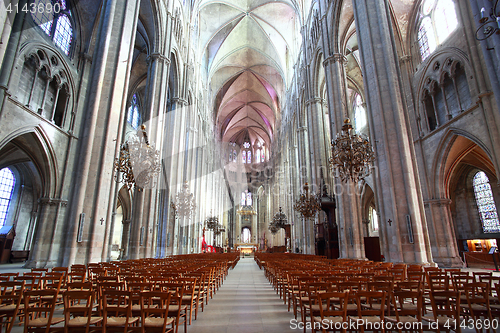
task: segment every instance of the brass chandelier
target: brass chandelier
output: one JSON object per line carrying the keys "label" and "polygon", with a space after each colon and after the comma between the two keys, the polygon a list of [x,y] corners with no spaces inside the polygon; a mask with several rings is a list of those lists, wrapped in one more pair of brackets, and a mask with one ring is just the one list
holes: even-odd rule
{"label": "brass chandelier", "polygon": [[148,140],[145,125],[142,125],[138,131],[143,135],[133,135],[125,142],[120,146],[120,156],[115,159],[114,167],[116,171],[115,176],[115,181],[125,183],[129,191],[134,185],[141,189],[148,187],[153,187],[156,185],[157,175],[159,174],[161,167],[159,155],[159,151],[155,149],[154,144],[150,144]]}
{"label": "brass chandelier", "polygon": [[346,182],[349,180],[356,182],[370,174],[370,167],[371,163],[374,159],[374,154],[371,143],[367,139],[355,133],[348,117],[346,118],[342,129],[342,133],[339,133],[334,141],[332,139],[331,148],[332,156],[329,160],[330,166],[332,170],[337,166],[342,181]]}
{"label": "brass chandelier", "polygon": [[194,198],[194,194],[189,192],[188,184],[187,180],[183,185],[182,190],[177,193],[175,199],[175,207],[177,212],[179,216],[190,216],[194,211],[196,207],[195,199]]}
{"label": "brass chandelier", "polygon": [[281,207],[279,207],[279,211],[274,215],[273,220],[269,225],[269,229],[273,235],[274,234],[277,233],[280,229],[285,227],[288,223],[287,217],[283,212]]}
{"label": "brass chandelier", "polygon": [[303,189],[304,187],[304,192],[300,194],[299,198],[295,203],[293,208],[302,214],[304,218],[309,218],[315,216],[317,212],[321,209],[320,196],[309,192],[309,187],[308,183],[305,183]]}
{"label": "brass chandelier", "polygon": [[219,220],[217,216],[213,215],[214,216],[209,216],[205,221],[206,227],[211,230],[214,230],[219,223]]}

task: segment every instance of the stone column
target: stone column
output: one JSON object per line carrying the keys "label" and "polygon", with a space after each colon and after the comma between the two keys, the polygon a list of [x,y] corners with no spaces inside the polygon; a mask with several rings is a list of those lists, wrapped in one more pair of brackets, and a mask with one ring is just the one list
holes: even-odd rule
{"label": "stone column", "polygon": [[[334,192],[337,197],[337,215],[340,257],[342,258],[365,259],[364,241],[362,233],[362,227],[359,200],[359,196],[356,190],[357,186],[351,180],[344,184],[336,173],[335,178],[335,190]],[[325,59],[323,63],[325,70],[325,75],[327,83],[327,92],[329,109],[331,137],[334,138],[337,134],[341,132],[344,120],[347,116],[346,74],[345,71],[346,57],[339,53],[335,53]]]}
{"label": "stone column", "polygon": [[371,127],[371,141],[374,145],[376,170],[374,175],[377,191],[376,195],[381,218],[380,229],[384,236],[383,253],[388,261],[412,263],[428,263],[433,260],[428,255],[424,232],[425,217],[415,154],[404,101],[396,44],[392,29],[392,23],[388,2],[375,0],[353,1],[358,40],[360,48],[365,91]]}
{"label": "stone column", "polygon": [[[119,153],[119,138],[125,122],[127,95],[140,2],[139,0],[127,0],[121,1],[103,0],[96,36],[96,44],[92,64],[92,74],[89,80],[89,89],[85,108],[86,115],[83,126],[84,130],[80,138],[80,150],[77,155],[77,164],[81,166],[76,172],[71,202],[70,213],[66,222],[66,254],[61,265],[68,266],[76,262],[84,263],[101,261],[103,245],[109,241],[104,237],[106,226],[98,224],[100,217],[110,222],[113,211],[109,204],[116,194],[116,183],[113,178],[114,172],[114,159]],[[87,217],[85,236],[81,243],[76,243],[78,218],[83,211]]]}
{"label": "stone column", "polygon": [[464,264],[460,257],[457,246],[457,238],[453,226],[453,220],[451,214],[450,206],[452,202],[450,199],[438,199],[436,200],[427,200],[424,202],[427,213],[427,218],[428,228],[433,231],[429,234],[433,248],[433,260],[441,266],[444,267],[464,267]]}

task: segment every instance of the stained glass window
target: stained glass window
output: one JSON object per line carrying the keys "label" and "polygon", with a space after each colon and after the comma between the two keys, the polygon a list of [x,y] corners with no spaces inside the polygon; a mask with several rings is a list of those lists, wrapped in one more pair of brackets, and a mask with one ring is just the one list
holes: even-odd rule
{"label": "stained glass window", "polygon": [[248,142],[244,142],[243,146],[245,149],[249,149],[250,147],[250,143]]}
{"label": "stained glass window", "polygon": [[233,162],[237,162],[237,154],[236,150],[233,150]]}
{"label": "stained glass window", "polygon": [[11,199],[15,183],[15,178],[13,172],[9,168],[5,168],[0,171],[0,227],[4,226]]}
{"label": "stained glass window", "polygon": [[475,196],[476,201],[484,233],[495,233],[500,232],[500,224],[498,219],[497,210],[495,205],[493,196],[487,175],[483,171],[477,172],[473,179],[473,184]]}
{"label": "stained glass window", "polygon": [[73,27],[70,19],[71,13],[68,8],[65,0],[35,0],[30,5],[30,12],[34,21],[46,34],[52,38],[54,42],[66,55],[70,54],[72,42],[73,42]]}
{"label": "stained glass window", "polygon": [[245,163],[246,163],[246,151],[242,151],[242,162]]}
{"label": "stained glass window", "polygon": [[136,94],[134,94],[132,98],[131,104],[128,111],[127,121],[129,122],[134,129],[138,129],[139,126],[141,122],[141,118],[139,110],[139,104],[138,99]]}
{"label": "stained glass window", "polygon": [[250,163],[248,164],[252,163],[252,155],[251,151],[248,151],[247,154],[247,163]]}
{"label": "stained glass window", "polygon": [[261,161],[262,163],[265,162],[265,149],[263,146],[261,153]]}
{"label": "stained glass window", "polygon": [[423,3],[420,21],[418,28],[418,40],[422,61],[426,59],[436,48],[440,44],[446,40],[449,36],[458,26],[458,20],[455,7],[453,0],[428,0]]}
{"label": "stained glass window", "polygon": [[246,191],[242,192],[241,201],[241,205],[244,206],[252,206],[252,196],[251,192],[248,192],[248,190],[244,190]]}
{"label": "stained glass window", "polygon": [[373,230],[376,231],[379,229],[378,216],[376,211],[374,207],[370,207],[370,210],[369,215]]}
{"label": "stained glass window", "polygon": [[360,95],[356,94],[354,102],[354,115],[355,125],[356,131],[359,131],[366,126],[367,121],[365,108],[363,106],[362,100]]}
{"label": "stained glass window", "polygon": [[257,149],[256,154],[256,163],[259,163],[260,161],[261,152],[260,149]]}

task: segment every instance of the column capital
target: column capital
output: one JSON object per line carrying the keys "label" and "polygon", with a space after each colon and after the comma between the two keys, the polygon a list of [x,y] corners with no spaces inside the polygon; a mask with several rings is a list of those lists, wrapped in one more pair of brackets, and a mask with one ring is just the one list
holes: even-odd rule
{"label": "column capital", "polygon": [[309,105],[319,103],[321,104],[325,102],[326,101],[322,98],[318,97],[314,97],[306,101],[306,106],[311,106]]}
{"label": "column capital", "polygon": [[67,200],[58,199],[54,198],[43,197],[38,199],[38,203],[41,205],[46,205],[55,206],[59,205],[63,206],[67,206],[68,202]]}
{"label": "column capital", "polygon": [[90,54],[85,52],[81,52],[80,54],[80,58],[83,60],[88,61],[86,62],[92,63],[92,59],[93,59],[91,55]]}
{"label": "column capital", "polygon": [[399,60],[402,63],[409,62],[411,60],[411,56],[409,55],[404,55],[400,57]]}
{"label": "column capital", "polygon": [[335,53],[324,59],[323,64],[324,66],[329,65],[329,64],[338,62],[342,64],[346,64],[347,63],[347,59],[346,56],[340,53]]}
{"label": "column capital", "polygon": [[451,199],[445,198],[441,198],[437,199],[432,199],[424,200],[424,205],[429,206],[433,205],[442,206],[447,206],[451,205],[452,201]]}
{"label": "column capital", "polygon": [[186,106],[188,105],[188,101],[185,99],[178,97],[174,97],[173,99],[172,97],[172,102]]}
{"label": "column capital", "polygon": [[153,53],[149,55],[146,60],[148,63],[154,61],[158,60],[162,62],[165,62],[166,64],[170,64],[170,59],[166,56],[164,54],[158,53]]}

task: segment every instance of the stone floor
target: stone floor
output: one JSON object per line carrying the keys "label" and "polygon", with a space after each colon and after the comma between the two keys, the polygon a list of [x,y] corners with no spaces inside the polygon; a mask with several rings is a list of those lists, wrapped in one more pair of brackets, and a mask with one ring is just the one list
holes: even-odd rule
{"label": "stone floor", "polygon": [[208,306],[188,328],[188,333],[237,332],[241,333],[268,332],[284,332],[291,331],[290,322],[294,317],[292,312],[288,312],[287,308],[264,276],[264,271],[259,269],[253,258],[245,258],[240,260],[234,269],[230,271],[224,283],[213,299],[210,300]]}
{"label": "stone floor", "polygon": [[[253,258],[242,258],[234,269],[230,271],[225,281],[206,307],[204,312],[199,312],[197,320],[193,320],[192,325],[188,326],[188,333],[218,333],[229,332],[247,333],[302,332],[294,323],[293,313],[287,311],[287,307],[280,298],[264,276],[264,271],[259,269]],[[30,270],[21,268],[21,264],[0,265],[0,272],[22,272]],[[23,333],[23,326],[17,325],[13,328],[12,333]],[[463,333],[475,332],[475,329],[462,329]],[[474,271],[483,271],[480,269],[470,269]],[[61,307],[58,311],[60,316]],[[494,275],[500,274],[496,271]]]}

